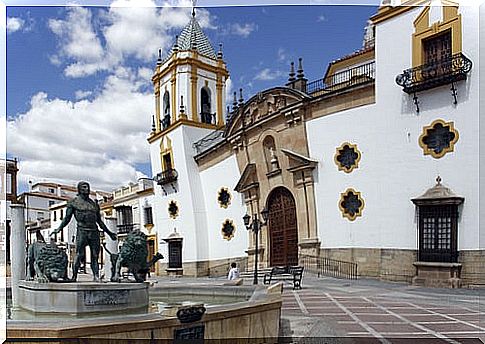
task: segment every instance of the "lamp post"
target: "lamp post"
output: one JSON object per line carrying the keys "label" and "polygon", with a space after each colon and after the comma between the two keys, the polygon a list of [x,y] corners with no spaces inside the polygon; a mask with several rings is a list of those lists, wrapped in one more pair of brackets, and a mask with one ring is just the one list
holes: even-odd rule
{"label": "lamp post", "polygon": [[265,207],[261,212],[261,215],[264,221],[260,221],[259,217],[257,213],[253,215],[253,220],[250,224],[251,216],[247,214],[242,218],[247,229],[248,230],[252,230],[256,237],[255,244],[255,260],[254,275],[253,284],[258,284],[258,256],[259,252],[258,242],[259,232],[262,226],[267,225],[268,211]]}

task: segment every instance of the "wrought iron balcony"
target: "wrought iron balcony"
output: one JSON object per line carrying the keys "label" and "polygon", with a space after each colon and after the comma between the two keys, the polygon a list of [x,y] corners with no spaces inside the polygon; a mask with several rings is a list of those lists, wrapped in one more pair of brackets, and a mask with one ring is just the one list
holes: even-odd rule
{"label": "wrought iron balcony", "polygon": [[325,78],[310,82],[306,86],[305,93],[315,96],[319,96],[323,94],[330,94],[345,90],[352,87],[363,85],[374,82],[375,76],[375,62],[370,62],[365,64],[355,67],[330,75]]}
{"label": "wrought iron balcony", "polygon": [[119,234],[126,234],[131,232],[139,228],[137,224],[119,224],[121,225],[117,225],[118,233]]}
{"label": "wrought iron balcony", "polygon": [[472,69],[472,61],[462,54],[460,53],[451,56],[450,58],[431,63],[428,63],[420,66],[405,70],[396,77],[396,83],[403,87],[404,92],[410,94],[448,84],[451,84],[458,81],[466,79],[467,73]]}
{"label": "wrought iron balcony", "polygon": [[158,185],[162,186],[166,184],[175,182],[178,178],[178,174],[176,170],[174,169],[168,169],[166,170],[161,172],[156,175],[155,180],[156,181]]}

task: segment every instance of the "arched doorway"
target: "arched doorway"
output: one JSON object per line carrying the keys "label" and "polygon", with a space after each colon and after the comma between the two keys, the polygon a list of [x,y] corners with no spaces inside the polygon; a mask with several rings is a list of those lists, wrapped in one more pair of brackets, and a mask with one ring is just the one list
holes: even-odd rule
{"label": "arched doorway", "polygon": [[278,187],[271,192],[267,200],[268,218],[269,244],[270,248],[270,265],[275,266],[298,265],[298,238],[297,221],[295,201],[290,191],[283,187]]}

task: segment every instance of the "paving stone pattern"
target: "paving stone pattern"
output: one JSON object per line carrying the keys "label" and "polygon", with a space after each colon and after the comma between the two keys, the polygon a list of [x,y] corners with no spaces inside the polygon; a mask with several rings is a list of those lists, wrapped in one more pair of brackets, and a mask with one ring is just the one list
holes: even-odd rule
{"label": "paving stone pattern", "polygon": [[[282,318],[287,320],[282,322],[282,335],[293,339],[288,342],[312,343],[312,339],[319,343],[471,343],[485,343],[485,296],[484,292],[462,291],[453,291],[441,289],[419,288],[406,285],[379,284],[375,281],[365,287],[365,282],[349,283],[329,279],[320,281],[315,279],[310,281],[312,285],[306,285],[303,290],[293,291],[290,285],[285,285],[283,296]],[[306,326],[302,326],[306,322]]]}

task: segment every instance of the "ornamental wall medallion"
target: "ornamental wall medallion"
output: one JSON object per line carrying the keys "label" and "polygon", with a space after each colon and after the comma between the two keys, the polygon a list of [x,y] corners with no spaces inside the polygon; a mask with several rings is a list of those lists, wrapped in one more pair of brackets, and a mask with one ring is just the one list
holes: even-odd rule
{"label": "ornamental wall medallion", "polygon": [[338,167],[338,171],[343,171],[349,173],[353,171],[353,169],[358,168],[358,164],[360,160],[361,156],[361,152],[357,149],[357,145],[346,142],[344,142],[341,146],[336,149],[336,153],[334,157],[334,160]]}
{"label": "ornamental wall medallion", "polygon": [[228,189],[229,188],[223,187],[219,190],[218,194],[218,198],[217,199],[220,206],[222,208],[226,209],[230,205],[232,197]]}
{"label": "ornamental wall medallion", "polygon": [[179,213],[179,208],[177,203],[175,200],[171,200],[168,205],[168,211],[169,215],[172,219],[176,219],[178,217]]}
{"label": "ornamental wall medallion", "polygon": [[428,126],[424,127],[421,135],[419,138],[419,144],[423,149],[425,155],[430,155],[436,158],[442,158],[446,153],[454,151],[454,144],[458,141],[459,135],[458,131],[454,127],[454,122],[446,122],[441,119],[437,119]]}
{"label": "ornamental wall medallion", "polygon": [[359,216],[362,216],[362,211],[364,207],[364,201],[361,197],[361,193],[357,191],[352,188],[348,188],[343,194],[342,192],[339,203],[339,207],[344,218],[345,216],[348,220],[353,221]]}
{"label": "ornamental wall medallion", "polygon": [[235,228],[234,224],[232,220],[226,219],[222,226],[222,234],[224,239],[229,241],[230,240],[234,237]]}

